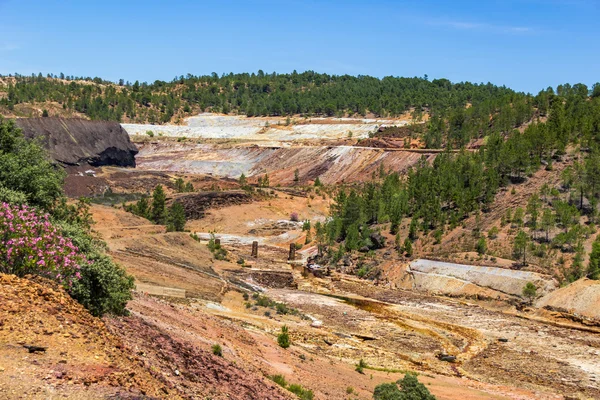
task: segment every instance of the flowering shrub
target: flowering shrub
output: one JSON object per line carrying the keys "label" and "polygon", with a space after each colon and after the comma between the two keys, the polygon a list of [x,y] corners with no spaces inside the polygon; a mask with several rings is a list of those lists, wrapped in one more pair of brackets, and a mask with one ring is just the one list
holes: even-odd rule
{"label": "flowering shrub", "polygon": [[12,206],[3,202],[0,207],[0,272],[23,276],[27,274],[35,274],[58,281],[67,289],[72,288],[74,283],[81,278],[81,267],[88,262],[71,240],[60,235],[56,228],[50,223],[48,214],[40,215],[32,208],[26,205],[20,206]]}

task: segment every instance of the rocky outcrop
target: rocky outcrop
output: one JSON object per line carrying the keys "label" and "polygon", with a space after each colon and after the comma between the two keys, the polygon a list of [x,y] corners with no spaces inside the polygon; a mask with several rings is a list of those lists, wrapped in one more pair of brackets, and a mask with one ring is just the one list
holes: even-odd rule
{"label": "rocky outcrop", "polygon": [[38,138],[54,160],[65,165],[74,165],[89,164],[95,167],[109,165],[128,167],[136,167],[135,156],[138,152],[137,147],[130,141],[129,136],[119,123],[104,121],[91,121],[80,119],[49,118],[27,118],[17,119],[16,123],[22,130],[25,136],[29,138]]}
{"label": "rocky outcrop", "polygon": [[499,295],[522,296],[524,286],[529,282],[536,285],[538,294],[544,295],[557,289],[557,282],[549,276],[527,271],[522,271],[500,268],[468,265],[434,261],[423,259],[419,259],[410,263],[408,271],[413,280],[412,284],[415,289],[453,295],[474,294],[474,288],[479,288],[486,297],[497,297],[489,294],[495,292]]}
{"label": "rocky outcrop", "polygon": [[167,204],[169,206],[174,202],[182,204],[187,219],[193,220],[203,218],[207,209],[212,208],[217,208],[248,203],[250,203],[253,199],[249,193],[239,190],[234,191],[210,192],[200,192],[180,195],[173,199],[168,201]]}

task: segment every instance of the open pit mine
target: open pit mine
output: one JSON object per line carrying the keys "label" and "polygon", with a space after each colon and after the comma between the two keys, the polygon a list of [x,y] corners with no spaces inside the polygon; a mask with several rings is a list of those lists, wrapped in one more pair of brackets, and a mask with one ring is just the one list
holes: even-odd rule
{"label": "open pit mine", "polygon": [[[479,220],[469,218],[435,244],[428,236],[414,241],[412,255],[399,255],[387,221],[371,234],[371,247],[344,255],[337,263],[322,263],[327,253],[313,227],[330,220],[337,187],[359,185],[383,171],[395,171],[404,176],[420,161],[432,163],[441,150],[425,150],[402,138],[374,145],[373,134],[386,127],[409,125],[409,117],[392,119],[316,118],[252,118],[202,113],[180,125],[121,124],[47,119],[18,120],[28,137],[42,136],[51,156],[68,172],[65,189],[73,201],[82,195],[92,199],[90,210],[95,234],[107,243],[108,255],[136,279],[128,316],[94,319],[58,288],[48,289],[41,283],[0,276],[0,398],[17,398],[10,376],[30,374],[18,389],[34,398],[91,398],[87,387],[107,398],[293,399],[299,392],[302,399],[371,399],[375,386],[400,379],[412,371],[437,399],[600,399],[600,282],[585,279],[563,287],[539,266],[517,268],[505,257],[484,257],[459,245],[477,223],[482,232],[500,225],[500,214],[488,213]],[[159,184],[164,188],[167,207],[180,203],[187,220],[181,233],[128,211],[128,206],[151,194]],[[14,314],[21,292],[44,316]],[[46,346],[44,352],[22,352],[12,358],[19,343]],[[541,173],[531,177],[531,188],[549,178]],[[399,227],[403,241],[412,221],[404,219]],[[523,294],[528,282],[537,288],[534,299]],[[289,333],[289,347],[280,345],[283,326]],[[180,181],[191,185],[182,191]]]}

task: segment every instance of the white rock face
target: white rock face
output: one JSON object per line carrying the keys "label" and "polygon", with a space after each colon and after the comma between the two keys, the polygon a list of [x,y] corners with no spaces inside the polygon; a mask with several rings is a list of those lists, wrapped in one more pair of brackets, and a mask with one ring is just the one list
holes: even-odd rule
{"label": "white rock face", "polygon": [[309,120],[297,119],[298,123],[286,126],[282,120],[258,118],[250,118],[243,116],[226,116],[207,113],[188,118],[185,126],[172,125],[122,124],[123,128],[131,135],[145,135],[147,131],[151,131],[157,136],[199,138],[222,139],[237,139],[275,141],[287,141],[317,139],[333,139],[346,138],[351,134],[353,138],[365,138],[382,125],[394,125],[401,126],[409,123],[405,121],[382,119],[360,119],[338,118],[334,119],[314,118]]}
{"label": "white rock face", "polygon": [[557,288],[557,282],[549,276],[527,271],[521,271],[501,268],[467,265],[419,259],[412,262],[409,267],[409,272],[413,275],[415,287],[425,290],[446,292],[445,288],[453,292],[460,289],[461,285],[466,286],[470,284],[488,288],[506,294],[517,296],[521,296],[524,286],[529,282],[535,284],[539,294],[549,293]]}

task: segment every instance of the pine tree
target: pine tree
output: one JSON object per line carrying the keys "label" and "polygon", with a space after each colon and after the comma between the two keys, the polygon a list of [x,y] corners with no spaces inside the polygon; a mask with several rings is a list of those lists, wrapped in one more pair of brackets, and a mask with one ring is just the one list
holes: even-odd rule
{"label": "pine tree", "polygon": [[517,207],[515,210],[512,221],[514,225],[518,227],[522,227],[524,222],[523,220],[524,218],[524,211],[521,207]]}
{"label": "pine tree", "polygon": [[247,184],[247,179],[244,173],[242,173],[239,178],[239,184],[241,188],[245,188]]}
{"label": "pine tree", "polygon": [[513,249],[516,257],[518,258],[522,258],[522,264],[526,266],[526,252],[529,239],[528,235],[522,230],[520,229],[515,238],[514,243]]}
{"label": "pine tree", "polygon": [[591,279],[598,280],[600,279],[600,239],[596,239],[596,241],[592,245],[592,250],[590,254],[587,272],[587,277]]}
{"label": "pine tree", "polygon": [[527,205],[527,212],[530,217],[530,221],[529,222],[531,229],[533,233],[534,240],[536,236],[536,231],[538,227],[539,211],[541,206],[541,202],[538,195],[534,193],[530,198]]}
{"label": "pine tree", "polygon": [[545,232],[546,242],[549,242],[549,235],[550,231],[555,225],[555,217],[551,210],[547,208],[543,211],[541,222],[541,227],[544,231]]}
{"label": "pine tree", "polygon": [[403,249],[406,256],[407,257],[411,258],[413,254],[413,250],[412,241],[408,238],[406,238],[404,242]]}
{"label": "pine tree", "polygon": [[482,255],[486,253],[487,251],[487,244],[485,238],[486,237],[481,236],[478,241],[476,247],[478,254]]}
{"label": "pine tree", "polygon": [[140,200],[136,203],[136,214],[144,218],[149,218],[149,204],[146,195],[143,195]]}
{"label": "pine tree", "polygon": [[157,185],[153,192],[153,198],[151,211],[150,215],[153,222],[157,224],[164,224],[166,217],[166,208],[165,210],[166,195],[163,189],[162,185]]}
{"label": "pine tree", "polygon": [[181,178],[177,178],[175,182],[175,188],[178,193],[181,193],[185,191],[185,183],[183,179]]}
{"label": "pine tree", "polygon": [[527,283],[523,289],[522,293],[525,297],[529,299],[530,304],[536,296],[537,294],[537,287],[531,282],[527,282]]}
{"label": "pine tree", "polygon": [[181,232],[184,230],[186,221],[185,211],[182,205],[178,202],[174,202],[169,209],[168,216],[167,231],[171,232],[173,231],[177,232]]}
{"label": "pine tree", "polygon": [[416,218],[413,218],[411,221],[409,228],[409,233],[408,238],[412,241],[416,240],[418,237],[417,222]]}

